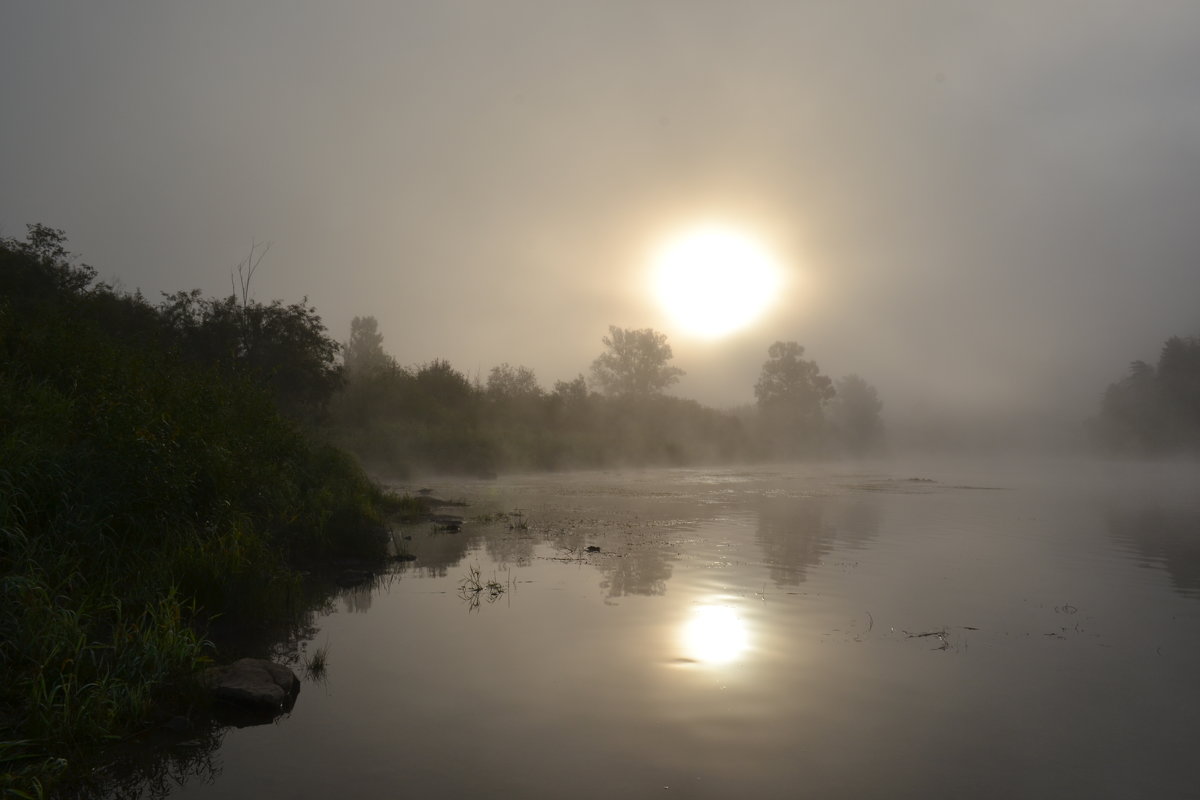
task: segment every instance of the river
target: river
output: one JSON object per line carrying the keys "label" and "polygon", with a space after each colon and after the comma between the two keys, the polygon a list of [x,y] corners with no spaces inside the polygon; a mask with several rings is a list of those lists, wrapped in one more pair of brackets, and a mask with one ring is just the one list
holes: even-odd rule
{"label": "river", "polygon": [[484,797],[1026,798],[1197,797],[1200,785],[1195,736],[1200,729],[1200,468],[1195,464],[928,460],[885,463],[593,472],[427,483],[435,495],[467,504],[442,510],[464,518],[457,534],[424,523],[396,530],[396,543],[417,557],[366,587],[344,591],[318,618],[298,657],[325,646],[329,663],[321,679],[307,678],[293,712],[266,726],[225,729],[214,747],[155,790],[175,798]]}

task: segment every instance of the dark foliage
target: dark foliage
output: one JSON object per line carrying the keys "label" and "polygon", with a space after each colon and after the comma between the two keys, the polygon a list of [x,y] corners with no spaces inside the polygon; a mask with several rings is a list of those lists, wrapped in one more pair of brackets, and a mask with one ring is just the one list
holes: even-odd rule
{"label": "dark foliage", "polygon": [[306,298],[298,303],[286,304],[277,300],[267,304],[232,296],[222,299],[202,297],[198,290],[168,294],[159,307],[160,315],[184,354],[198,363],[217,365],[226,370],[250,373],[254,380],[269,389],[275,401],[286,414],[305,422],[316,422],[322,418],[333,393],[342,384],[342,370],[336,359],[341,346],[327,335],[321,319]]}
{"label": "dark foliage", "polygon": [[594,380],[603,393],[610,396],[626,398],[645,398],[660,394],[685,374],[683,370],[668,364],[673,355],[670,345],[666,343],[666,336],[651,329],[632,330],[609,326],[609,335],[601,339],[607,350],[596,358],[591,367]]}
{"label": "dark foliage", "polygon": [[828,416],[831,433],[836,443],[847,453],[857,457],[878,452],[883,446],[883,427],[880,415],[883,407],[875,388],[858,375],[850,374],[838,380],[835,387],[836,393],[828,407]]}
{"label": "dark foliage", "polygon": [[290,612],[297,580],[289,565],[345,553],[377,558],[384,552],[383,498],[350,457],[306,435],[295,419],[313,417],[336,385],[335,349],[310,306],[209,300],[192,293],[174,295],[159,307],[95,281],[95,271],[73,263],[61,231],[32,225],[27,241],[0,240],[0,623],[0,713],[6,728],[1,754],[7,782],[43,780],[72,748],[129,729],[211,655],[202,631],[213,614],[254,622]]}
{"label": "dark foliage", "polygon": [[776,455],[815,454],[820,451],[825,428],[824,407],[836,394],[831,379],[821,373],[815,361],[803,359],[804,348],[795,342],[777,341],[769,347],[767,360],[763,365],[755,390],[762,426],[760,433],[763,446]]}
{"label": "dark foliage", "polygon": [[1118,451],[1153,453],[1200,451],[1200,338],[1175,336],[1165,341],[1156,366],[1140,360],[1132,363],[1126,377],[1108,387],[1103,397],[1099,416],[1093,429],[1103,445]]}
{"label": "dark foliage", "polygon": [[375,370],[351,370],[347,351],[348,384],[333,402],[331,435],[377,470],[403,474],[413,469],[486,476],[504,470],[541,470],[631,464],[682,464],[737,460],[751,456],[750,441],[743,424],[732,415],[708,409],[695,402],[664,395],[661,391],[683,372],[666,364],[671,355],[664,336],[651,330],[631,331],[612,328],[603,341],[608,350],[597,359],[607,393],[591,392],[583,376],[556,383],[552,392],[545,392],[530,368],[503,363],[491,369],[484,385],[473,383],[445,361],[436,360],[410,371],[400,368],[381,350],[372,360],[388,367]]}

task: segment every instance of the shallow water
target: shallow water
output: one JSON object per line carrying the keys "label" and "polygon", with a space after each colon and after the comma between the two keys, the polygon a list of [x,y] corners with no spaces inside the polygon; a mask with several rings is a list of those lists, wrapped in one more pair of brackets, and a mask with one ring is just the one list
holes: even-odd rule
{"label": "shallow water", "polygon": [[[1200,717],[1200,474],[1196,466],[1037,462],[912,464],[584,473],[430,485],[437,495],[467,501],[461,533],[441,533],[424,523],[396,532],[418,558],[373,588],[343,593],[307,647],[329,646],[325,681],[306,681],[294,711],[270,726],[228,730],[205,768],[171,792],[173,797],[732,797],[1196,797],[1200,781],[1194,746]],[[504,591],[461,591],[472,567]]]}

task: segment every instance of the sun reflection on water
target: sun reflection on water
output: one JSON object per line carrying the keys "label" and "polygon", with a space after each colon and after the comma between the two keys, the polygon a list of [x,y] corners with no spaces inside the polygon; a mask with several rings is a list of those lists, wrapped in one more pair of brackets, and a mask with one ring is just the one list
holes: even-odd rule
{"label": "sun reflection on water", "polygon": [[745,624],[733,609],[727,606],[711,604],[697,607],[685,624],[681,632],[682,645],[688,657],[702,663],[725,664],[736,660],[746,651],[749,641]]}

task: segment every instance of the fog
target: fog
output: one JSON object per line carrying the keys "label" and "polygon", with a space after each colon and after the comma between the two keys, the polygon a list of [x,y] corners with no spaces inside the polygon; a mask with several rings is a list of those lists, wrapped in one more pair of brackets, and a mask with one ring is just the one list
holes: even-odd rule
{"label": "fog", "polygon": [[[772,341],[795,340],[831,377],[859,373],[878,389],[887,422],[936,418],[1073,426],[1095,412],[1103,391],[1135,359],[1153,360],[1166,337],[1199,334],[1200,80],[1200,6],[1186,2],[939,3],[683,2],[646,3],[470,2],[408,3],[9,3],[0,26],[0,93],[5,97],[0,235],[19,236],[32,221],[66,230],[72,248],[107,279],[148,294],[193,288],[227,294],[231,270],[257,241],[273,243],[252,287],[259,300],[310,298],[334,336],[345,342],[353,316],[375,316],[387,350],[403,365],[443,358],[473,377],[503,362],[531,367],[544,387],[588,371],[609,325],[663,331],[685,375],[671,392],[720,407],[754,402],[754,384]],[[707,218],[727,221],[759,235],[785,265],[784,289],[754,325],[716,342],[690,337],[664,317],[647,292],[647,253],[673,230]]]}

